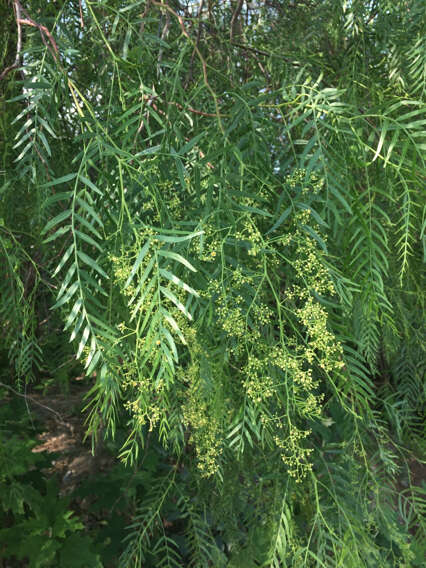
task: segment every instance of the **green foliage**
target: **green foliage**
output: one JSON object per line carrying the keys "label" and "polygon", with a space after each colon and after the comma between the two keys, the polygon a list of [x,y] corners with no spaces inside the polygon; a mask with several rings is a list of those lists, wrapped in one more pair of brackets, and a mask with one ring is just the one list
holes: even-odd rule
{"label": "green foliage", "polygon": [[[69,568],[81,568],[86,566],[101,567],[100,559],[89,536],[80,533],[85,526],[73,513],[70,507],[71,497],[58,497],[58,487],[55,479],[46,480],[41,471],[49,465],[49,461],[32,451],[36,442],[30,438],[30,431],[24,434],[25,425],[21,419],[20,436],[13,433],[17,428],[15,413],[22,414],[22,406],[3,400],[1,409],[0,452],[0,542],[1,558],[10,561],[20,561],[32,568],[41,568],[58,565]],[[75,550],[80,551],[76,557]]]}
{"label": "green foliage", "polygon": [[346,567],[421,566],[424,550],[424,491],[413,471],[424,458],[424,266],[426,243],[424,204],[425,152],[424,7],[422,1],[220,2],[44,2],[29,0],[25,7],[42,27],[26,28],[20,68],[7,74],[8,104],[4,133],[0,217],[0,261],[6,268],[0,295],[1,330],[11,371],[18,384],[37,379],[48,355],[50,341],[39,322],[58,318],[92,386],[87,396],[87,427],[95,445],[100,435],[114,440],[119,458],[130,467],[144,469],[144,460],[155,451],[161,460],[149,490],[136,492],[137,505],[119,566]]}

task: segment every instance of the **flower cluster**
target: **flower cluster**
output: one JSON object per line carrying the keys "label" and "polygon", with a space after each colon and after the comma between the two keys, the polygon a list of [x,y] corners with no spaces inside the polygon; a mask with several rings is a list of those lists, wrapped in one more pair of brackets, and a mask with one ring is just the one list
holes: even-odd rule
{"label": "flower cluster", "polygon": [[222,452],[222,431],[218,420],[214,413],[214,408],[203,395],[199,380],[199,364],[193,364],[187,370],[185,374],[185,379],[189,384],[183,409],[183,419],[185,426],[189,429],[191,437],[194,443],[197,457],[198,469],[203,477],[209,477],[215,474],[219,468],[219,459]]}
{"label": "flower cluster", "polygon": [[264,242],[261,234],[258,228],[251,218],[246,218],[243,223],[241,229],[235,233],[235,238],[239,240],[248,242],[249,246],[248,255],[252,256],[256,256],[264,246]]}
{"label": "flower cluster", "polygon": [[242,372],[244,377],[243,385],[249,397],[255,402],[259,403],[273,396],[275,389],[274,382],[269,373],[270,364],[268,358],[260,359],[259,357],[249,356],[247,363]]}
{"label": "flower cluster", "polygon": [[312,469],[312,465],[309,461],[309,456],[313,453],[313,448],[306,448],[300,444],[304,440],[311,434],[310,430],[303,431],[292,425],[284,439],[278,436],[275,437],[275,442],[277,446],[281,451],[281,456],[282,460],[287,467],[289,475],[295,479],[296,483],[301,483],[303,479]]}

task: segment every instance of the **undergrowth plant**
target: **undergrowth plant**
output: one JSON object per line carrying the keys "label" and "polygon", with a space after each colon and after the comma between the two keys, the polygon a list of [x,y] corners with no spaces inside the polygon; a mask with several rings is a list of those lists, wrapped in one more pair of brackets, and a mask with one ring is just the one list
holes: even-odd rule
{"label": "undergrowth plant", "polygon": [[[142,469],[154,442],[163,460],[151,489],[142,496],[126,539],[119,566],[339,567],[421,567],[425,553],[424,490],[415,471],[424,463],[424,262],[426,251],[424,183],[426,153],[424,7],[421,1],[224,2],[25,1],[11,0],[6,10],[1,106],[3,168],[0,193],[1,327],[6,357],[18,386],[52,370],[44,321],[60,316],[63,326],[62,342],[70,341],[91,382],[86,409],[87,430],[95,447],[100,436],[117,440],[117,456],[130,467]],[[20,37],[17,48],[8,35]],[[127,432],[118,444],[117,430]]]}

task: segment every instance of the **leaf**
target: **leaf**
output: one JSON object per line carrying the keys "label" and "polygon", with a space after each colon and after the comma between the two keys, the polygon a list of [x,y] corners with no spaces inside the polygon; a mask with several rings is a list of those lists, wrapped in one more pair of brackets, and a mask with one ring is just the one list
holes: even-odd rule
{"label": "leaf", "polygon": [[62,184],[70,181],[76,178],[78,174],[74,173],[70,173],[49,182],[41,186],[42,188],[46,188]]}
{"label": "leaf", "polygon": [[143,247],[140,250],[138,254],[135,262],[133,266],[130,274],[124,286],[124,290],[125,289],[129,286],[135,275],[138,269],[146,255],[149,249],[150,244],[150,240],[147,240]]}
{"label": "leaf", "polygon": [[142,288],[144,283],[148,277],[155,263],[155,259],[154,257],[150,259],[150,260],[144,271],[144,272],[138,283],[137,287],[133,295],[129,301],[128,303],[129,307],[134,301],[136,299]]}
{"label": "leaf", "polygon": [[276,230],[282,224],[282,222],[283,224],[290,214],[292,210],[292,207],[290,206],[282,213],[276,222],[266,233],[266,235],[267,235]]}
{"label": "leaf", "polygon": [[90,257],[85,253],[82,251],[77,251],[77,254],[80,259],[85,263],[95,270],[102,276],[107,279],[109,278],[109,277],[103,269]]}
{"label": "leaf", "polygon": [[59,237],[67,233],[71,230],[71,225],[67,225],[60,227],[57,231],[47,238],[43,240],[44,245],[45,244],[49,242],[51,242],[55,240]]}
{"label": "leaf", "polygon": [[96,248],[101,252],[103,252],[102,248],[93,238],[86,234],[78,230],[75,230],[75,234],[81,239],[90,245],[94,246]]}
{"label": "leaf", "polygon": [[87,202],[82,199],[78,197],[77,196],[77,201],[79,204],[101,227],[103,227],[103,223],[99,216],[93,208]]}
{"label": "leaf", "polygon": [[81,297],[79,297],[74,304],[72,309],[66,320],[64,328],[64,332],[65,331],[70,327],[77,316],[78,315],[83,304],[83,301]]}
{"label": "leaf", "polygon": [[167,321],[178,336],[183,344],[186,345],[187,343],[177,323],[170,313],[168,312],[163,308],[161,308],[161,312],[166,321]]}
{"label": "leaf", "polygon": [[63,211],[57,215],[52,219],[48,222],[41,232],[41,235],[43,235],[47,232],[52,228],[66,219],[71,216],[72,211],[68,209],[68,210]]}
{"label": "leaf", "polygon": [[374,162],[380,154],[386,135],[389,125],[389,124],[387,120],[385,120],[380,134],[380,138],[377,147],[376,151],[372,160],[372,162]]}
{"label": "leaf", "polygon": [[157,254],[166,258],[169,258],[178,261],[190,270],[194,272],[198,272],[197,271],[184,257],[177,253],[170,251],[162,249],[159,249]]}
{"label": "leaf", "polygon": [[196,237],[204,234],[204,231],[200,230],[201,231],[194,232],[183,236],[175,235],[166,235],[162,234],[156,235],[156,239],[163,242],[177,243],[186,241],[192,239]]}
{"label": "leaf", "polygon": [[76,282],[71,285],[63,295],[60,300],[55,303],[51,308],[51,310],[56,309],[61,306],[68,302],[77,291],[79,288],[79,284],[80,283]]}
{"label": "leaf", "polygon": [[165,278],[169,280],[189,293],[193,295],[198,297],[199,295],[194,289],[189,286],[179,278],[165,269],[160,269],[160,274]]}
{"label": "leaf", "polygon": [[66,251],[57,267],[56,268],[51,277],[55,277],[66,263],[70,257],[74,250],[74,243],[71,243],[71,244]]}
{"label": "leaf", "polygon": [[91,189],[96,193],[101,196],[103,196],[103,192],[100,190],[98,188],[93,182],[83,175],[81,174],[79,174],[79,178],[85,185]]}
{"label": "leaf", "polygon": [[160,290],[164,295],[165,296],[175,304],[178,309],[184,313],[189,320],[193,320],[191,315],[185,307],[168,288],[164,288],[163,286],[160,286]]}
{"label": "leaf", "polygon": [[85,219],[79,215],[80,214],[74,213],[74,218],[91,232],[100,240],[102,240],[102,237],[98,231]]}
{"label": "leaf", "polygon": [[178,155],[183,156],[187,153],[205,136],[205,132],[201,132],[201,133],[195,136],[190,140],[183,146],[181,148],[177,153]]}
{"label": "leaf", "polygon": [[83,311],[79,316],[75,324],[75,326],[70,336],[69,342],[72,342],[77,336],[82,325],[86,318],[85,314]]}
{"label": "leaf", "polygon": [[76,356],[77,359],[79,359],[86,344],[90,334],[90,329],[89,325],[86,325],[79,343],[78,350]]}

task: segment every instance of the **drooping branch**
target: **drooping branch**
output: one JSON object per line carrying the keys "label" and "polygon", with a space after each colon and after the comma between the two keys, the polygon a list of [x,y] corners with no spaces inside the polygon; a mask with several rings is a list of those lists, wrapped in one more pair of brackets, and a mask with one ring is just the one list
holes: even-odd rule
{"label": "drooping branch", "polygon": [[17,45],[15,59],[13,63],[9,66],[4,69],[0,75],[0,81],[4,79],[8,73],[19,66],[21,57],[22,45],[22,39],[21,16],[21,9],[20,4],[18,0],[14,0],[13,5],[14,12],[17,25]]}
{"label": "drooping branch", "polygon": [[[52,35],[45,25],[40,24],[32,19],[25,8],[23,8],[19,0],[13,0],[13,6],[17,28],[17,45],[15,59],[13,63],[4,69],[0,75],[0,80],[4,79],[8,73],[19,66],[21,60],[22,46],[22,26],[26,25],[37,28],[41,35],[43,42],[51,53],[55,61],[58,62],[59,52],[56,42]],[[25,14],[25,18],[21,17]]]}
{"label": "drooping branch", "polygon": [[[26,9],[22,7],[19,0],[14,1],[20,6],[20,10],[24,13],[26,17],[24,19],[20,19],[19,22],[21,24],[26,25],[37,28],[39,31],[44,44],[48,47],[56,63],[58,61],[59,51],[55,40],[50,32],[47,27],[33,20],[29,15]],[[46,36],[49,41],[48,44],[46,40]]]}
{"label": "drooping branch", "polygon": [[207,89],[210,93],[213,99],[215,105],[216,115],[220,129],[223,133],[224,130],[221,119],[221,115],[217,97],[208,80],[207,68],[207,64],[197,44],[193,41],[186,28],[183,18],[172,8],[167,4],[156,0],[152,0],[152,4],[171,13],[178,21],[183,34],[191,43],[201,63],[204,83]]}

